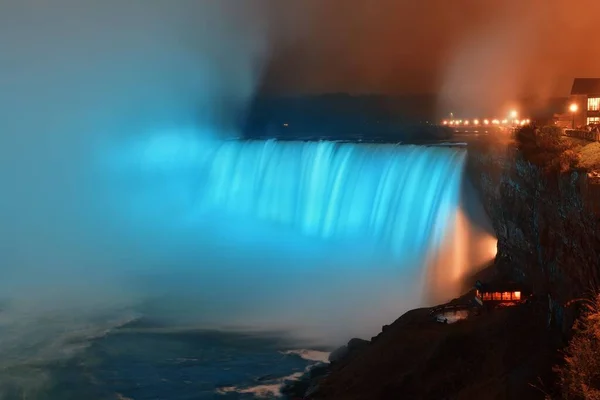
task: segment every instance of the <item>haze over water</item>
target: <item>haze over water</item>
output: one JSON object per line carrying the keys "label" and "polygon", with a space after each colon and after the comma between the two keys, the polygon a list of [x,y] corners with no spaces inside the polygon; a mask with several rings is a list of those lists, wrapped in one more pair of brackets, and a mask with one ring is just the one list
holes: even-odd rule
{"label": "haze over water", "polygon": [[[221,139],[235,134],[236,121],[256,87],[261,58],[267,46],[262,24],[247,24],[238,2],[199,6],[194,2],[128,4],[112,1],[89,5],[65,0],[31,7],[13,5],[1,12],[0,35],[7,62],[0,65],[0,189],[0,276],[0,368],[9,372],[0,378],[0,386],[40,380],[30,367],[73,356],[89,344],[89,340],[143,315],[172,327],[283,329],[309,339],[336,344],[357,335],[368,337],[407,308],[421,304],[425,264],[451,228],[458,207],[464,154],[453,149],[341,146],[327,144],[221,143]],[[205,26],[203,36],[195,28]]]}

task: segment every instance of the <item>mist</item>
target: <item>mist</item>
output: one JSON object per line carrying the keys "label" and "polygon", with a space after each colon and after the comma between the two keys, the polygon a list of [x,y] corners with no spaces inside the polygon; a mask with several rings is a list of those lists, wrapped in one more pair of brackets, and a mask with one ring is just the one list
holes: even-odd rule
{"label": "mist", "polygon": [[461,194],[461,206],[457,211],[441,245],[432,255],[425,271],[426,277],[426,284],[424,290],[424,296],[425,304],[432,305],[441,304],[464,294],[473,282],[473,277],[479,272],[491,266],[497,254],[497,239],[491,222],[480,200],[477,192],[469,179],[463,179]]}
{"label": "mist", "polygon": [[375,3],[365,0],[308,0],[292,5],[273,1],[271,9],[271,29],[275,51],[267,64],[260,90],[277,93],[322,93],[326,92],[408,94],[437,94],[439,116],[467,114],[472,118],[506,113],[513,108],[520,108],[523,99],[542,109],[552,97],[567,97],[574,77],[597,77],[600,61],[589,41],[596,29],[596,12],[600,10],[600,5],[593,0],[570,1],[566,0],[533,0],[525,3],[515,0],[491,3],[472,0],[426,0],[419,2],[391,0],[381,0]]}
{"label": "mist", "polygon": [[[63,0],[50,2],[34,1],[4,2],[0,7],[0,46],[3,55],[0,64],[0,221],[0,322],[1,326],[0,363],[6,368],[63,357],[84,338],[96,335],[139,314],[139,306],[151,294],[140,287],[138,276],[157,270],[167,271],[186,255],[176,254],[169,214],[179,203],[158,200],[144,211],[146,220],[124,217],[139,187],[150,187],[151,176],[140,182],[139,164],[131,166],[127,173],[108,168],[114,156],[127,151],[131,144],[151,142],[155,136],[178,137],[182,129],[206,140],[234,135],[235,122],[253,93],[269,45],[261,2],[239,4],[234,1],[154,1],[134,2],[106,1],[97,3]],[[176,232],[191,248],[193,238]],[[167,291],[178,292],[175,283]],[[194,247],[203,240],[197,237]]]}
{"label": "mist", "polygon": [[584,0],[576,3],[561,0],[520,2],[511,0],[495,4],[465,2],[462,6],[465,18],[457,18],[456,32],[452,41],[445,49],[445,62],[439,66],[438,76],[439,88],[439,114],[445,116],[450,112],[470,117],[493,116],[502,118],[512,109],[520,110],[525,99],[528,107],[546,107],[552,98],[568,96],[574,77],[595,77],[600,66],[600,57],[596,54],[590,54],[588,39],[596,29],[595,13],[600,7],[597,2]]}
{"label": "mist", "polygon": [[[228,2],[164,1],[86,3],[64,0],[49,3],[37,1],[3,3],[0,14],[0,40],[4,60],[0,66],[0,182],[2,187],[0,237],[1,366],[21,380],[20,368],[67,357],[85,345],[86,340],[143,315],[175,326],[295,330],[295,334],[332,343],[354,332],[339,322],[351,321],[355,334],[368,334],[360,316],[376,304],[391,304],[375,287],[397,299],[408,298],[402,305],[409,307],[420,287],[400,292],[386,277],[395,264],[388,259],[378,260],[370,253],[307,239],[293,232],[282,232],[252,219],[242,221],[217,212],[199,217],[192,212],[203,182],[196,164],[208,156],[213,141],[237,136],[236,123],[255,92],[277,28],[265,20],[271,11],[264,8],[264,2]],[[364,267],[377,262],[381,269],[368,272]],[[32,380],[40,378],[27,369]],[[386,317],[379,312],[373,321]]]}
{"label": "mist", "polygon": [[[403,311],[422,303],[422,265],[400,273],[397,260],[350,243],[323,242],[252,219],[239,219],[215,209],[201,215],[194,214],[205,179],[197,165],[210,156],[212,142],[237,136],[236,124],[263,79],[263,66],[283,43],[301,41],[305,31],[291,27],[272,22],[273,15],[288,15],[293,9],[279,10],[262,2],[163,1],[85,3],[62,0],[53,2],[29,1],[3,3],[0,10],[0,45],[4,55],[0,70],[0,217],[0,332],[0,365],[11,373],[30,364],[64,358],[85,346],[86,340],[143,315],[176,326],[239,329],[243,328],[292,330],[299,336],[332,344],[357,336],[367,337]],[[302,9],[307,18],[320,10],[308,7]]]}

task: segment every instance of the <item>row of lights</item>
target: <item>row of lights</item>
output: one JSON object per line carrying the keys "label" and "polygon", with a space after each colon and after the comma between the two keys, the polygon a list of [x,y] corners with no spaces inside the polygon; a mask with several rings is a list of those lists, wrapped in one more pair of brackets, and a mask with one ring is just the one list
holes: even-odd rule
{"label": "row of lights", "polygon": [[505,119],[501,120],[497,119],[484,119],[480,121],[479,119],[475,119],[471,120],[444,120],[442,125],[458,126],[462,125],[466,126],[473,125],[477,126],[480,125],[506,125],[510,124],[519,125],[526,125],[530,123],[530,119],[525,119],[521,120],[517,119],[511,119],[513,120]]}

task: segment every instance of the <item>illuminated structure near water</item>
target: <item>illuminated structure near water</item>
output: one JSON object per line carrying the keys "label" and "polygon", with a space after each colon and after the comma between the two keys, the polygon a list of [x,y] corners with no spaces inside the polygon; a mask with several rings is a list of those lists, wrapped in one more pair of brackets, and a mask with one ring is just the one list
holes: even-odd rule
{"label": "illuminated structure near water", "polygon": [[476,118],[471,120],[467,119],[463,120],[462,119],[456,120],[443,120],[442,125],[457,126],[507,126],[507,125],[511,126],[518,125],[523,126],[531,123],[531,119],[517,119],[515,115],[515,117],[511,119],[491,119],[485,118],[481,120]]}

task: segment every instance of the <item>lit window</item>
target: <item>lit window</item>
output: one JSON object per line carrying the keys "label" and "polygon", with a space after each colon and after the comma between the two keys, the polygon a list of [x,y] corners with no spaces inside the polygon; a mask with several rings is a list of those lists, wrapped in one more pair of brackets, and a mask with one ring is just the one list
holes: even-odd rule
{"label": "lit window", "polygon": [[494,292],[492,296],[493,300],[498,301],[502,300],[502,294],[499,292]]}
{"label": "lit window", "polygon": [[513,299],[516,300],[520,300],[521,298],[521,292],[519,291],[517,291],[513,293]]}
{"label": "lit window", "polygon": [[483,296],[483,300],[491,300],[492,298],[490,293],[484,293]]}
{"label": "lit window", "polygon": [[600,124],[600,117],[588,117],[587,120],[587,125],[589,125]]}
{"label": "lit window", "polygon": [[596,97],[592,98],[588,98],[588,111],[599,111],[600,109],[600,97]]}
{"label": "lit window", "polygon": [[502,295],[502,300],[511,300],[511,292],[503,292]]}

